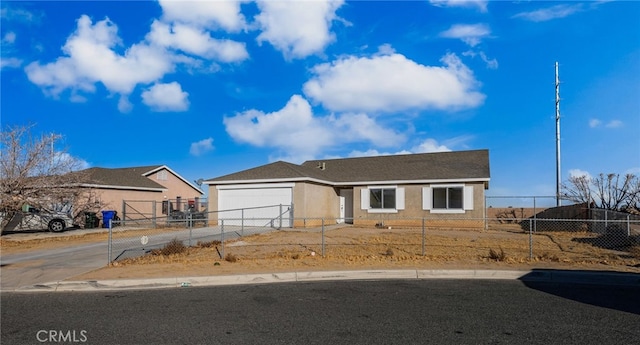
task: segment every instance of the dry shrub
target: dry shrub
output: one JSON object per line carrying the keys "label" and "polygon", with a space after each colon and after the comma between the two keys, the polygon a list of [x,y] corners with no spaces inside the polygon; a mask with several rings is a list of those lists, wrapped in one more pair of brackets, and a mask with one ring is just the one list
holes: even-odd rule
{"label": "dry shrub", "polygon": [[628,248],[628,250],[630,254],[633,258],[640,259],[640,244],[632,246]]}
{"label": "dry shrub", "polygon": [[549,252],[546,252],[542,255],[538,257],[539,260],[555,262],[559,262],[560,260],[560,259],[557,255],[548,253]]}
{"label": "dry shrub", "polygon": [[198,241],[196,245],[196,247],[203,248],[209,248],[214,247],[221,244],[221,241],[217,240],[211,240],[213,241],[204,242]]}
{"label": "dry shrub", "polygon": [[506,255],[503,249],[501,247],[499,253],[490,248],[489,253],[489,259],[497,261],[503,261],[506,259]]}
{"label": "dry shrub", "polygon": [[392,248],[387,248],[387,249],[384,255],[389,256],[393,256],[394,254],[394,252]]}
{"label": "dry shrub", "polygon": [[184,243],[176,238],[172,240],[163,247],[160,249],[152,251],[152,254],[157,255],[162,255],[166,256],[174,254],[179,254],[184,253],[187,251],[188,247],[184,245]]}
{"label": "dry shrub", "polygon": [[238,257],[236,255],[229,253],[225,255],[225,261],[229,262],[234,263],[238,261]]}

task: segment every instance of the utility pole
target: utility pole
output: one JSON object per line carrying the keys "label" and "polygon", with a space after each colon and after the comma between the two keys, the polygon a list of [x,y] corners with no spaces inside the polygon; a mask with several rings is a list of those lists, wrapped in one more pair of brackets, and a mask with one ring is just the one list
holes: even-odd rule
{"label": "utility pole", "polygon": [[556,121],[556,202],[557,206],[561,206],[561,178],[560,139],[560,107],[559,86],[559,82],[558,63],[556,60],[555,65],[555,107],[556,113],[555,117]]}

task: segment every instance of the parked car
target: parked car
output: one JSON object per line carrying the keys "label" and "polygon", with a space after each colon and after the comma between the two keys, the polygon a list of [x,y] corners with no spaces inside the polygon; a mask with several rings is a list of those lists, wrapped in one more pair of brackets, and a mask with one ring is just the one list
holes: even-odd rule
{"label": "parked car", "polygon": [[63,231],[68,228],[73,227],[74,225],[73,219],[68,215],[64,213],[60,212],[54,212],[50,213],[45,211],[46,212],[41,212],[41,217],[43,221],[47,226],[48,230],[52,232],[59,232]]}
{"label": "parked car", "polygon": [[39,209],[29,206],[25,206],[21,212],[17,212],[8,223],[3,230],[23,230],[45,228],[52,232],[60,232],[75,226],[74,222],[71,216],[66,213],[43,209]]}

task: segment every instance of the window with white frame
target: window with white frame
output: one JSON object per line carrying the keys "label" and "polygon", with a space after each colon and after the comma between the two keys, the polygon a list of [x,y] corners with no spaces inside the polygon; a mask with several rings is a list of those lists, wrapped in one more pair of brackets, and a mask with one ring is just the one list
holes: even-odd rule
{"label": "window with white frame", "polygon": [[468,210],[473,210],[473,186],[461,184],[454,184],[450,185],[433,185],[429,187],[423,187],[423,210],[429,210],[433,213],[463,213]]}
{"label": "window with white frame", "polygon": [[366,210],[372,213],[394,212],[404,209],[404,188],[399,188],[396,186],[369,186],[371,187],[361,189],[361,209]]}
{"label": "window with white frame", "polygon": [[369,202],[370,200],[370,209],[395,209],[396,203],[396,188],[373,188],[369,189],[370,195]]}
{"label": "window with white frame", "polygon": [[463,209],[463,187],[433,187],[432,190],[433,205],[432,209]]}

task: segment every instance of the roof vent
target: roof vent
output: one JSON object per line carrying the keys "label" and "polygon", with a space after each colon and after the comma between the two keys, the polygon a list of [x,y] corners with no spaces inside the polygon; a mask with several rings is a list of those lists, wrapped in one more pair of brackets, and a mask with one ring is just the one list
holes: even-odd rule
{"label": "roof vent", "polygon": [[326,169],[326,165],[325,162],[318,162],[317,168],[321,169],[319,170],[324,170]]}

